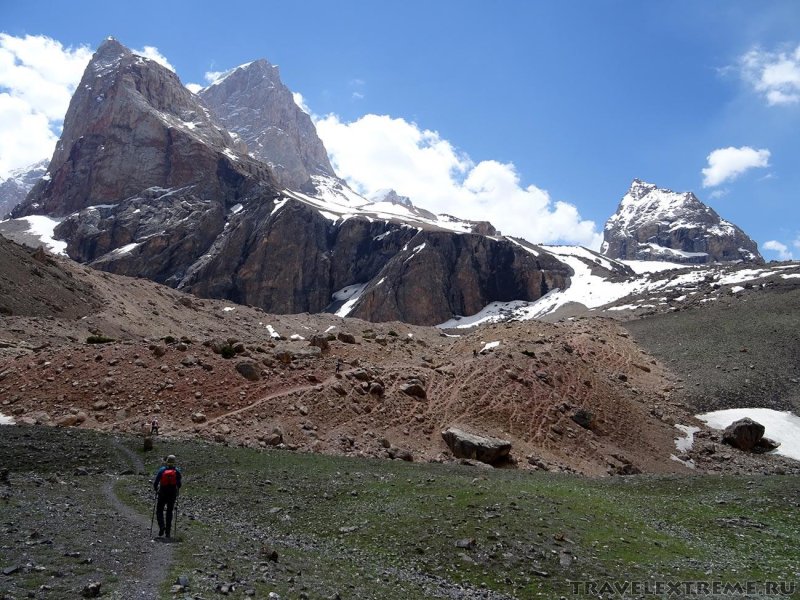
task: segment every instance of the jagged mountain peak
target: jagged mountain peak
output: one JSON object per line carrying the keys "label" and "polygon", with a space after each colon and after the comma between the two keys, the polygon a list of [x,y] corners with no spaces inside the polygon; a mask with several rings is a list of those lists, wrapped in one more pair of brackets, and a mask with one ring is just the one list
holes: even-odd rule
{"label": "jagged mountain peak", "polygon": [[604,229],[604,240],[601,252],[606,256],[617,259],[662,260],[685,263],[725,262],[736,261],[759,262],[763,261],[754,242],[739,227],[724,219],[690,192],[676,192],[635,178],[628,191],[622,199],[615,214],[608,219]]}
{"label": "jagged mountain peak", "polygon": [[412,208],[413,204],[409,197],[400,195],[393,189],[381,189],[372,194],[368,199],[371,203],[378,203],[383,202],[400,205]]}
{"label": "jagged mountain peak", "polygon": [[112,37],[104,41],[93,55],[70,102],[61,136],[48,168],[50,176],[39,181],[24,202],[12,213],[14,217],[35,213],[61,217],[94,205],[116,203],[151,187],[170,189],[209,180],[219,169],[219,159],[232,164],[232,171],[243,171],[268,180],[267,169],[246,156],[228,132],[214,122],[195,96],[185,88],[175,73],[157,62],[134,53]]}
{"label": "jagged mountain peak", "polygon": [[336,178],[326,150],[309,115],[298,106],[291,91],[282,82],[278,68],[263,58],[230,70],[209,86],[199,91],[198,95],[216,119],[245,143],[250,156],[266,163],[271,167],[280,186],[295,190],[314,191],[312,176]]}
{"label": "jagged mountain peak", "polygon": [[49,162],[46,158],[33,164],[13,170],[9,174],[5,180],[0,179],[0,220],[26,198],[26,196],[39,179],[45,176]]}

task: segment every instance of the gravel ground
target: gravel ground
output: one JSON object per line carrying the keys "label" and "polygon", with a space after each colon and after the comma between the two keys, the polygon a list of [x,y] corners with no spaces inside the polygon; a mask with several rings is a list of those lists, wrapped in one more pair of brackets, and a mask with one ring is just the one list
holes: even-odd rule
{"label": "gravel ground", "polygon": [[746,289],[735,296],[728,296],[687,309],[625,322],[625,326],[639,343],[681,377],[680,390],[692,409],[697,412],[740,407],[759,407],[793,411],[800,414],[800,291],[794,282],[776,279],[767,283],[764,289]]}
{"label": "gravel ground", "polygon": [[[76,598],[91,581],[98,581],[106,598],[254,598],[373,599],[415,598],[484,599],[573,597],[570,581],[646,580],[799,581],[800,482],[793,476],[639,476],[597,479],[576,476],[339,457],[234,448],[197,441],[159,440],[153,453],[139,452],[140,439],[75,430],[40,427],[4,427],[0,436],[0,464],[12,466],[7,484],[3,484],[0,598]],[[179,501],[177,540],[169,557],[147,536],[152,499],[148,475],[168,451],[177,454],[186,481]]]}

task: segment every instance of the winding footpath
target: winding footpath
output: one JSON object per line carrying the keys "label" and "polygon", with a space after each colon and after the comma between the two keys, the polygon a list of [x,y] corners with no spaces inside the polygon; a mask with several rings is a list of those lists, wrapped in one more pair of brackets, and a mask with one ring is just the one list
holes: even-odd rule
{"label": "winding footpath", "polygon": [[[128,532],[128,545],[124,559],[134,572],[119,572],[120,578],[114,590],[106,597],[121,600],[158,600],[160,589],[169,571],[172,561],[174,548],[172,544],[154,541],[150,536],[150,519],[124,503],[117,495],[114,489],[116,478],[111,478],[103,485],[103,493],[109,504],[116,513],[120,531]],[[140,457],[117,440],[113,440],[114,450],[129,463],[136,473],[144,472],[144,464]]]}

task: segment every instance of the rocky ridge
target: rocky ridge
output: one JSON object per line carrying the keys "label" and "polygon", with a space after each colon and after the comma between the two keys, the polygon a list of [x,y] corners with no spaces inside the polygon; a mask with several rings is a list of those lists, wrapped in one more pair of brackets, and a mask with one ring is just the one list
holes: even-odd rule
{"label": "rocky ridge", "polygon": [[278,67],[262,59],[231,69],[209,86],[199,91],[198,95],[216,120],[245,143],[251,156],[269,165],[280,187],[314,192],[312,175],[336,178],[325,148],[318,136],[310,117],[297,104],[292,93],[281,81]]}
{"label": "rocky ridge", "polygon": [[6,179],[0,182],[0,219],[12,211],[12,209],[22,202],[33,187],[46,173],[49,160],[42,160],[31,165],[12,171]]}
{"label": "rocky ridge", "polygon": [[[69,107],[62,136],[49,167],[50,177],[39,182],[12,216],[40,214],[61,220],[54,236],[66,240],[69,257],[105,271],[151,279],[205,297],[225,298],[276,313],[335,311],[371,320],[398,320],[420,324],[441,323],[454,315],[474,313],[493,301],[534,301],[551,290],[568,286],[571,269],[545,252],[532,250],[497,236],[491,225],[438,216],[404,203],[366,201],[332,176],[309,118],[296,106],[274,70],[264,60],[234,71],[205,93],[208,100],[228,92],[236,103],[260,98],[266,80],[277,105],[262,126],[266,132],[281,122],[314,192],[282,189],[274,168],[247,154],[245,144],[228,133],[173,72],[109,39],[98,48]],[[253,88],[245,86],[250,77],[263,71],[271,75]],[[359,290],[356,296],[344,294],[344,289]],[[295,181],[307,185],[305,173]]]}
{"label": "rocky ridge", "polygon": [[657,260],[688,264],[698,264],[739,261],[760,263],[764,261],[759,253],[756,243],[738,227],[722,218],[711,208],[703,203],[691,192],[678,193],[635,179],[627,193],[622,199],[616,212],[606,223],[601,253],[609,258],[627,260]]}

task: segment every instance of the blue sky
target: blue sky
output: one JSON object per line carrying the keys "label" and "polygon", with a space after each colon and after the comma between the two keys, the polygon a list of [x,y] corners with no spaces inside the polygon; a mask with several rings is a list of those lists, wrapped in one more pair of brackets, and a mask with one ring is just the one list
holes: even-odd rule
{"label": "blue sky", "polygon": [[[72,3],[5,0],[0,4],[0,31],[12,37],[47,36],[74,50],[83,45],[92,49],[110,34],[131,48],[156,47],[185,83],[207,84],[206,74],[262,57],[280,66],[283,79],[321,123],[320,130],[339,170],[363,193],[374,191],[381,176],[398,189],[421,206],[472,218],[481,214],[494,221],[530,221],[528,236],[592,244],[635,176],[677,191],[691,191],[753,236],[766,258],[800,256],[800,97],[800,1],[673,1],[668,2],[598,1],[569,2],[440,0],[393,3],[342,0],[335,2],[80,2]],[[715,155],[716,168],[704,177],[712,151],[732,149]],[[14,87],[0,75],[0,93]],[[501,195],[517,198],[508,208],[499,199]],[[366,138],[394,145],[389,151]],[[526,214],[526,201],[536,205]]]}

